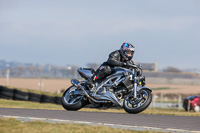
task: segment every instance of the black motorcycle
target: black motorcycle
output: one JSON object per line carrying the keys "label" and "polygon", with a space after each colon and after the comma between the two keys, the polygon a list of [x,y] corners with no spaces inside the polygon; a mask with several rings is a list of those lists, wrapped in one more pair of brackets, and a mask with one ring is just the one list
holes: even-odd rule
{"label": "black motorcycle", "polygon": [[150,104],[152,100],[152,93],[151,95],[152,90],[144,86],[145,84],[145,77],[142,76],[142,72],[141,65],[132,65],[128,64],[133,68],[134,72],[129,69],[124,68],[120,67],[115,67],[112,74],[108,76],[104,79],[96,82],[93,88],[88,88],[86,84],[85,84],[90,77],[95,73],[94,69],[90,68],[81,68],[77,70],[81,77],[85,79],[85,81],[78,81],[77,79],[73,79],[71,80],[72,86],[69,87],[63,94],[61,102],[63,107],[67,110],[73,110],[75,111],[80,109],[84,107],[85,105],[90,104],[95,105],[95,107],[109,107],[118,106],[124,108],[125,111],[129,113],[138,113],[146,109]]}

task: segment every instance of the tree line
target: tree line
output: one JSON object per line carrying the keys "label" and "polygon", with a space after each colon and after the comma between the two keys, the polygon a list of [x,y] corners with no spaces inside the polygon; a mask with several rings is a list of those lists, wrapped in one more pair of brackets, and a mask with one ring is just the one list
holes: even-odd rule
{"label": "tree line", "polygon": [[[44,77],[51,78],[66,78],[79,77],[77,73],[77,69],[81,67],[80,66],[74,65],[63,66],[45,65],[22,65],[18,66],[14,66],[5,68],[0,68],[0,77],[6,77],[9,70],[9,76],[11,77],[28,78]],[[96,63],[89,63],[88,62],[87,67],[91,67],[95,69],[97,69],[99,65]]]}

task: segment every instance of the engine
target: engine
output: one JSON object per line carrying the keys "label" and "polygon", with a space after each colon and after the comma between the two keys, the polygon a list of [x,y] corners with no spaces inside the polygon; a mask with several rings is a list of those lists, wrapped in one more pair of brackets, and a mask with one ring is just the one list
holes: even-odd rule
{"label": "engine", "polygon": [[106,87],[101,87],[103,88],[100,88],[98,92],[97,93],[97,94],[102,95],[106,93]]}
{"label": "engine", "polygon": [[117,98],[119,99],[123,99],[125,95],[127,95],[129,91],[126,87],[119,87],[115,89],[114,88],[114,93]]}

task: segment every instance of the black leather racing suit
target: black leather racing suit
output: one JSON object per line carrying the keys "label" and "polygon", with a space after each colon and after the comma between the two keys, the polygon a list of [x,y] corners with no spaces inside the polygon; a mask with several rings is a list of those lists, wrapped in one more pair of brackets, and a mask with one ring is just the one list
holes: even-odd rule
{"label": "black leather racing suit", "polygon": [[133,60],[127,61],[121,56],[120,51],[121,50],[117,50],[109,54],[109,56],[108,60],[101,65],[96,71],[92,78],[94,80],[98,80],[103,78],[111,74],[113,70],[113,68],[117,66],[120,67],[124,67],[128,69],[131,69],[131,67],[129,67],[123,64],[126,64],[124,63],[131,64],[135,64]]}

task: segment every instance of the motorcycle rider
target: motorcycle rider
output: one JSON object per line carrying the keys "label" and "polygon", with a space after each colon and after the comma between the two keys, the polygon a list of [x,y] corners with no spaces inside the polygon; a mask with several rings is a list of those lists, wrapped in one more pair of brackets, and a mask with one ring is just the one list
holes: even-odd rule
{"label": "motorcycle rider", "polygon": [[94,87],[94,83],[98,80],[102,79],[107,76],[111,74],[113,70],[113,68],[117,66],[120,67],[124,67],[128,69],[130,69],[132,68],[126,65],[129,64],[135,64],[133,60],[132,59],[135,51],[135,47],[130,43],[123,43],[120,48],[119,50],[116,50],[110,53],[109,56],[108,60],[102,64],[100,66],[93,75],[86,83],[86,84],[89,88],[93,88]]}

